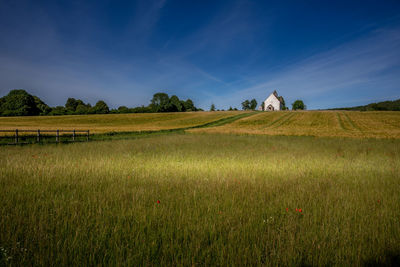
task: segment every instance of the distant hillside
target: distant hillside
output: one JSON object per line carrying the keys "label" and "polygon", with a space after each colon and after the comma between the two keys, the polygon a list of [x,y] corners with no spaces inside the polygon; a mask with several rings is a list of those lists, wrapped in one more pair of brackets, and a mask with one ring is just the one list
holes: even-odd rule
{"label": "distant hillside", "polygon": [[372,103],[367,105],[361,106],[352,107],[340,108],[335,108],[330,110],[345,110],[364,111],[400,111],[400,99],[392,101],[385,101],[376,103]]}

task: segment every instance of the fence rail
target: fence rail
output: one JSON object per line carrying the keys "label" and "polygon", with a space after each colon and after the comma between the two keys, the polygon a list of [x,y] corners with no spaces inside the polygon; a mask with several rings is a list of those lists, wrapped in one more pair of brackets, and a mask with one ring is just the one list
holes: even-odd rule
{"label": "fence rail", "polygon": [[[86,136],[86,141],[89,141],[89,130],[42,130],[38,129],[36,130],[32,130],[16,129],[14,130],[0,130],[0,132],[5,133],[13,133],[14,135],[14,140],[15,140],[14,144],[16,144],[20,143],[20,138],[22,137],[18,134],[21,133],[35,133],[36,135],[36,140],[37,142],[41,142],[42,138],[46,136],[47,137],[50,135],[42,135],[42,133],[55,133],[55,139],[57,143],[60,142],[60,133],[71,133],[72,135],[72,140],[69,141],[76,141],[76,137],[80,134],[78,133],[84,133],[84,136]],[[10,137],[6,135],[7,136],[0,136],[3,137]]]}

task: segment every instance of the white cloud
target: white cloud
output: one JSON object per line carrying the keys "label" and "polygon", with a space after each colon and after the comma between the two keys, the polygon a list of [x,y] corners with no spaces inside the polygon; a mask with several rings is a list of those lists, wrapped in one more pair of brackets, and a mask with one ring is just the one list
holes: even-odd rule
{"label": "white cloud", "polygon": [[[371,101],[388,97],[400,98],[400,28],[394,29],[381,29],[373,32],[368,35],[325,52],[317,54],[311,57],[289,66],[285,70],[272,74],[248,78],[256,81],[255,85],[250,86],[242,85],[241,89],[234,92],[233,94],[216,98],[215,102],[222,106],[227,106],[233,103],[240,103],[243,99],[257,97],[260,101],[275,89],[287,99],[287,104],[298,98],[307,100],[309,108],[322,108],[332,105],[337,105],[358,103],[363,100]],[[326,96],[336,94],[343,95],[335,99],[335,103],[330,102]],[[345,95],[352,95],[351,103]],[[323,104],[321,105],[319,100],[323,100]]]}

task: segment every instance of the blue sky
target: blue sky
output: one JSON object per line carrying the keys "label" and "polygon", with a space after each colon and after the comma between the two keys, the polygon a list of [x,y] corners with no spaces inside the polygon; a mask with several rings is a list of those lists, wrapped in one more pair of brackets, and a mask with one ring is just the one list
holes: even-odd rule
{"label": "blue sky", "polygon": [[218,109],[226,109],[230,106],[240,108],[240,103],[246,99],[256,98],[260,104],[274,89],[285,98],[287,104],[301,98],[310,109],[319,109],[360,105],[373,102],[400,98],[400,1],[176,1],[172,0],[116,1],[38,1],[0,0],[0,95],[6,95],[10,89],[22,88],[39,97],[52,106],[64,105],[68,97],[76,97],[93,104],[100,99],[105,100],[111,107],[147,105],[154,93],[161,91],[184,99],[191,98],[199,108],[208,109],[213,102]]}

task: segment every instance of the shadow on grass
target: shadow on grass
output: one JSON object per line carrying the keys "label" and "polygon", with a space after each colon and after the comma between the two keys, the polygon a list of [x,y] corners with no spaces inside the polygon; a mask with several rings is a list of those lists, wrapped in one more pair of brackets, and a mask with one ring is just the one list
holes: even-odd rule
{"label": "shadow on grass", "polygon": [[363,266],[369,266],[367,267],[378,266],[388,266],[400,267],[400,252],[390,251],[392,250],[387,250],[383,256],[382,259],[370,259],[363,263]]}

